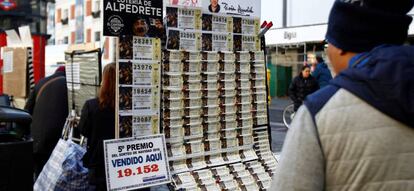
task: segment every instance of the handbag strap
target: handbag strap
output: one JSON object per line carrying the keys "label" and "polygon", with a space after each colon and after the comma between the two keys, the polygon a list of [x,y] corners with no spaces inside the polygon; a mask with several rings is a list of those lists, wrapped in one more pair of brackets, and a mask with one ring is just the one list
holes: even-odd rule
{"label": "handbag strap", "polygon": [[54,78],[46,82],[40,89],[36,97],[36,102],[37,102],[40,96],[44,90],[47,85],[51,84],[51,83],[56,81],[60,79],[64,79],[66,77],[62,76],[60,76],[55,78]]}

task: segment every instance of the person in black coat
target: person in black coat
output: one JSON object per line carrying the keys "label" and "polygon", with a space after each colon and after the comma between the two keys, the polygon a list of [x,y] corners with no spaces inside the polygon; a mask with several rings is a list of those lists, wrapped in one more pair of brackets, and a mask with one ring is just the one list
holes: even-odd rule
{"label": "person in black coat", "polygon": [[35,176],[38,176],[49,158],[61,135],[66,119],[68,116],[68,100],[67,89],[64,66],[60,66],[54,74],[39,81],[30,94],[24,109],[32,115],[31,134],[33,141],[33,148],[34,166]]}
{"label": "person in black coat", "polygon": [[289,90],[289,97],[293,100],[294,104],[294,111],[298,111],[296,110],[301,106],[307,95],[311,94],[319,89],[318,81],[313,77],[310,74],[310,67],[306,65],[302,67],[300,74],[296,77],[295,77],[290,85]]}
{"label": "person in black coat", "polygon": [[104,158],[103,141],[109,139],[115,139],[115,86],[116,80],[115,76],[116,68],[115,64],[112,63],[105,66],[103,73],[103,78],[98,98],[91,99],[86,101],[83,107],[79,124],[80,133],[87,138],[87,152],[83,158],[84,166],[89,169],[89,181],[91,185],[96,187],[96,190],[106,190],[106,188]]}

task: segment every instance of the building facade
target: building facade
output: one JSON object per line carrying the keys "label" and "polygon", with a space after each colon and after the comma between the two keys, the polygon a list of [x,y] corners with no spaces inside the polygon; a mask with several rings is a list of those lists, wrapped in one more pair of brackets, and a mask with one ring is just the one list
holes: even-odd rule
{"label": "building facade", "polygon": [[46,7],[48,0],[0,0],[0,32],[11,29],[16,29],[19,27],[27,25],[30,26],[31,32],[37,34],[46,34],[46,17],[47,13],[46,11]]}
{"label": "building facade", "polygon": [[[325,53],[325,47],[324,43],[330,9],[335,1],[329,0],[316,0],[312,1],[294,0],[282,0],[273,7],[273,12],[283,13],[276,18],[272,12],[265,12],[262,18],[269,21],[276,21],[275,27],[266,33],[266,44],[268,52],[268,64],[272,77],[270,85],[270,92],[271,96],[286,96],[291,81],[298,73],[303,64],[307,62],[308,55],[313,54],[319,54],[323,56],[326,62],[330,63]],[[409,28],[409,37],[406,44],[414,44],[414,21]],[[414,8],[409,14],[414,16]],[[270,0],[262,0],[266,2]],[[284,27],[282,23],[286,23]]]}
{"label": "building facade", "polygon": [[[45,45],[48,37],[47,32],[47,3],[52,0],[0,0],[0,50],[2,47],[21,46],[8,41],[5,31],[10,30],[18,31],[17,28],[29,25],[32,39],[30,46],[32,49],[32,57],[34,73],[34,79],[36,83],[45,76]],[[2,93],[3,81],[3,77],[0,73],[0,93]],[[3,61],[0,58],[0,69],[3,65]]]}
{"label": "building facade", "polygon": [[110,37],[104,37],[102,30],[102,21],[103,13],[101,9],[103,0],[56,0],[54,5],[48,6],[49,10],[48,11],[50,17],[48,25],[48,34],[54,38],[49,40],[49,44],[47,48],[47,55],[49,51],[51,54],[58,53],[62,55],[51,56],[51,59],[47,60],[47,65],[52,65],[64,61],[64,53],[68,46],[74,44],[93,43],[96,48],[100,48],[103,50],[102,63],[105,64],[115,60],[114,51],[115,39]]}

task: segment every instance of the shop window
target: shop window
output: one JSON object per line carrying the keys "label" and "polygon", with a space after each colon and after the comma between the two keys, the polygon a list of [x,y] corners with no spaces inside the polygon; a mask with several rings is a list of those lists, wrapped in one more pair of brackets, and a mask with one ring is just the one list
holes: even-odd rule
{"label": "shop window", "polygon": [[95,42],[99,42],[101,38],[100,36],[100,32],[98,31],[94,33],[96,34],[94,35],[95,37]]}
{"label": "shop window", "polygon": [[92,10],[92,14],[93,18],[99,18],[100,16],[101,11],[100,10],[100,2],[99,0],[95,0],[93,4]]}
{"label": "shop window", "polygon": [[68,44],[69,40],[67,35],[66,37],[63,38],[63,44]]}
{"label": "shop window", "polygon": [[69,24],[68,23],[68,9],[65,9],[63,12],[62,18],[61,21],[63,25]]}

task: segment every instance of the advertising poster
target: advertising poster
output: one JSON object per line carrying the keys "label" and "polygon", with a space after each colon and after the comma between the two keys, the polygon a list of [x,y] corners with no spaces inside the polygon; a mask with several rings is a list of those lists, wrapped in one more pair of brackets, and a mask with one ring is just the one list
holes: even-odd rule
{"label": "advertising poster", "polygon": [[129,1],[121,0],[104,0],[104,15],[103,28],[105,36],[114,36],[127,35],[143,37],[161,37],[164,31],[162,16],[163,12],[163,1],[155,0],[133,0]]}
{"label": "advertising poster", "polygon": [[255,18],[260,18],[261,14],[261,1],[251,0],[203,0],[202,2],[203,12],[206,13],[212,13],[223,14],[232,15],[245,16]]}
{"label": "advertising poster", "polygon": [[190,29],[200,30],[201,28],[201,9],[192,9],[184,8],[172,7],[168,7],[166,8],[167,18],[167,27],[171,28]]}
{"label": "advertising poster", "polygon": [[164,135],[153,135],[149,136],[123,139],[108,140],[104,141],[105,170],[108,190],[112,191],[131,190],[170,183],[171,182],[167,155],[166,154],[166,146]]}

